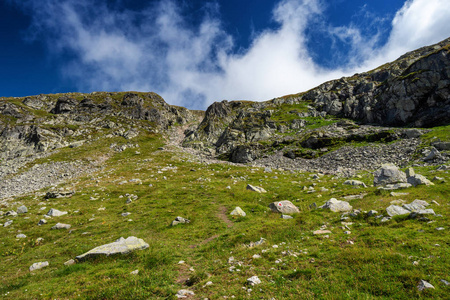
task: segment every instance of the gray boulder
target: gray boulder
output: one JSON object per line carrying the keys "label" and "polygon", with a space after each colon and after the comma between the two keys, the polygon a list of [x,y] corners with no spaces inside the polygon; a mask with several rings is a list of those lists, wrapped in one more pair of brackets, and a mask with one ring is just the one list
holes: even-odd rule
{"label": "gray boulder", "polygon": [[52,229],[54,230],[59,229],[70,229],[71,227],[72,226],[68,224],[58,223],[51,228]]}
{"label": "gray boulder", "polygon": [[407,179],[407,182],[414,186],[414,187],[418,185],[428,185],[426,186],[434,185],[434,183],[433,183],[424,176],[419,174],[414,174],[413,176],[409,176]]}
{"label": "gray boulder", "polygon": [[334,198],[332,198],[323,205],[319,208],[328,209],[334,212],[343,212],[350,211],[352,210],[352,206],[347,202],[345,201],[341,201]]}
{"label": "gray boulder", "polygon": [[21,206],[17,209],[17,214],[23,214],[28,212],[28,210],[26,206],[23,205]]}
{"label": "gray boulder", "polygon": [[383,185],[401,183],[405,183],[407,182],[407,178],[405,173],[399,170],[398,167],[392,164],[384,164],[381,168],[374,172],[374,184],[375,186],[379,185]]}
{"label": "gray boulder", "polygon": [[419,285],[417,287],[419,291],[422,291],[426,289],[435,289],[433,285],[432,285],[426,281],[424,280],[420,280]]}
{"label": "gray boulder", "polygon": [[39,269],[49,266],[49,265],[48,261],[44,261],[46,262],[39,262],[32,264],[29,268],[30,271],[38,270]]}
{"label": "gray boulder", "polygon": [[251,186],[253,185],[248,184],[246,188],[248,190],[254,191],[260,193],[266,193],[266,190],[261,187],[255,186]]}
{"label": "gray boulder", "polygon": [[246,215],[246,213],[239,207],[237,207],[229,214],[235,216],[240,216],[245,217]]}
{"label": "gray boulder", "polygon": [[427,152],[425,158],[422,160],[427,161],[428,161],[436,159],[440,157],[441,155],[440,153],[436,148],[432,147],[431,151]]}
{"label": "gray boulder", "polygon": [[133,236],[131,236],[126,239],[122,237],[112,243],[103,245],[95,248],[83,254],[76,257],[76,260],[81,261],[87,259],[87,258],[96,256],[103,255],[107,256],[117,254],[126,254],[136,250],[140,250],[145,249],[150,246],[142,240]]}
{"label": "gray boulder", "polygon": [[178,215],[175,219],[175,220],[172,221],[171,226],[175,226],[179,224],[180,224],[190,223],[190,220],[184,218],[179,216]]}
{"label": "gray boulder", "polygon": [[67,214],[66,210],[65,212],[61,211],[52,208],[48,211],[47,216],[57,217]]}
{"label": "gray boulder", "polygon": [[401,215],[405,215],[410,213],[411,211],[408,210],[402,207],[395,205],[391,205],[385,209],[388,215],[392,217],[394,216]]}
{"label": "gray boulder", "polygon": [[274,202],[269,205],[269,208],[274,212],[276,212],[284,214],[290,214],[299,213],[300,211],[293,203],[287,200],[283,200],[283,201]]}
{"label": "gray boulder", "polygon": [[355,180],[347,180],[342,184],[346,185],[359,186],[361,186],[365,188],[367,187],[365,183],[361,181]]}

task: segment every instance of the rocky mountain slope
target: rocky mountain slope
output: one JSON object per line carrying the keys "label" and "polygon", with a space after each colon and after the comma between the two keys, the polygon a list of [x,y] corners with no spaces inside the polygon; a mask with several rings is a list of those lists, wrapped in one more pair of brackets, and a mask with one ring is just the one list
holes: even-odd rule
{"label": "rocky mountain slope", "polygon": [[[327,82],[309,91],[258,103],[238,101],[215,103],[208,108],[200,125],[192,131],[188,131],[184,143],[185,147],[194,147],[236,162],[248,162],[264,157],[275,149],[284,150],[286,156],[292,158],[313,158],[328,152],[336,145],[351,141],[382,142],[390,142],[396,140],[417,138],[421,133],[406,129],[393,129],[392,126],[431,127],[450,124],[450,38],[437,44],[407,53],[395,61],[368,72]],[[393,151],[406,150],[406,154],[414,152],[414,148],[401,146]]]}
{"label": "rocky mountain slope", "polygon": [[424,298],[446,299],[449,291],[449,241],[450,191],[449,40],[408,53],[397,60],[369,72],[328,82],[307,92],[258,103],[247,101],[225,101],[213,104],[204,112],[169,105],[155,93],[121,92],[72,93],[0,99],[0,296],[6,299],[339,299],[397,299]]}

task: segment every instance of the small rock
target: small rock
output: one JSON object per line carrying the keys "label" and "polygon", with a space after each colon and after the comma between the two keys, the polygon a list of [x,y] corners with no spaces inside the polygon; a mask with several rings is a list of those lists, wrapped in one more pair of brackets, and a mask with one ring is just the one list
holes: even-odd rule
{"label": "small rock", "polygon": [[289,215],[286,215],[282,214],[281,217],[283,219],[293,219],[293,217]]}
{"label": "small rock", "polygon": [[355,180],[347,180],[342,184],[346,185],[359,186],[361,186],[365,188],[367,187],[365,183],[361,181]]}
{"label": "small rock", "polygon": [[237,216],[245,217],[246,215],[246,214],[240,207],[236,207],[230,214],[230,215]]}
{"label": "small rock", "polygon": [[187,298],[187,297],[195,295],[196,294],[192,291],[183,289],[181,290],[179,290],[175,296],[178,298]]}
{"label": "small rock", "polygon": [[130,215],[132,213],[128,212],[125,212],[121,214],[122,217],[126,217]]}
{"label": "small rock", "polygon": [[139,274],[139,270],[135,270],[129,273],[132,275],[138,275]]}
{"label": "small rock", "polygon": [[367,214],[369,217],[372,216],[376,215],[377,213],[378,215],[378,212],[374,210],[370,210]]}
{"label": "small rock", "polygon": [[11,225],[13,222],[12,220],[10,220],[6,221],[3,225],[3,227],[7,227]]}
{"label": "small rock", "polygon": [[258,284],[261,284],[261,280],[256,276],[253,276],[247,279],[247,284],[252,285],[250,286],[254,286]]}
{"label": "small rock", "polygon": [[68,266],[73,265],[76,263],[74,259],[71,259],[69,260],[64,263],[64,265]]}
{"label": "small rock", "polygon": [[40,219],[38,223],[39,227],[41,225],[43,225],[47,223],[47,220],[43,219]]}
{"label": "small rock", "polygon": [[381,220],[382,223],[390,221],[392,218],[390,217],[383,217]]}
{"label": "small rock", "polygon": [[23,205],[21,206],[17,209],[17,214],[23,214],[28,212],[28,210],[26,206]]}
{"label": "small rock", "polygon": [[419,285],[417,287],[419,291],[422,291],[426,289],[434,289],[434,286],[429,283],[428,282],[424,280],[420,280]]}
{"label": "small rock", "polygon": [[190,223],[190,220],[184,218],[179,216],[178,215],[175,219],[175,220],[172,221],[171,226],[175,226],[179,224],[183,224]]}
{"label": "small rock", "polygon": [[26,238],[26,235],[24,234],[20,234],[16,235],[16,238]]}
{"label": "small rock", "polygon": [[443,227],[439,227],[435,229],[438,231],[441,231],[446,229]]}
{"label": "small rock", "polygon": [[248,190],[254,191],[260,193],[266,193],[266,190],[261,187],[253,186],[249,184],[248,184],[246,188]]}
{"label": "small rock", "polygon": [[52,229],[70,229],[71,227],[72,226],[68,224],[58,223],[51,228]]}
{"label": "small rock", "polygon": [[440,279],[441,282],[447,286],[450,285],[450,283],[447,281],[443,279]]}
{"label": "small rock", "polygon": [[126,254],[135,250],[140,250],[145,249],[150,246],[142,240],[133,236],[131,236],[126,239],[122,237],[112,243],[99,246],[83,254],[76,257],[76,260],[81,261],[86,259],[90,257],[103,255],[107,256],[117,254]]}
{"label": "small rock", "polygon": [[56,209],[51,208],[46,215],[48,216],[57,217],[67,214],[67,211],[60,211]]}
{"label": "small rock", "polygon": [[48,261],[44,261],[46,262],[38,262],[33,264],[29,267],[29,271],[33,271],[36,270],[49,266],[49,265]]}
{"label": "small rock", "polygon": [[348,202],[344,201],[340,201],[334,198],[332,198],[323,205],[319,208],[328,209],[329,209],[334,212],[343,212],[352,210],[352,207]]}
{"label": "small rock", "polygon": [[390,205],[390,206],[386,208],[386,210],[387,214],[391,217],[399,215],[403,215],[408,214],[412,211],[410,211],[402,207],[395,205]]}
{"label": "small rock", "polygon": [[261,257],[261,255],[257,254],[255,254],[251,257],[254,259],[260,259]]}
{"label": "small rock", "polygon": [[329,230],[317,230],[312,233],[315,235],[329,234],[333,233]]}

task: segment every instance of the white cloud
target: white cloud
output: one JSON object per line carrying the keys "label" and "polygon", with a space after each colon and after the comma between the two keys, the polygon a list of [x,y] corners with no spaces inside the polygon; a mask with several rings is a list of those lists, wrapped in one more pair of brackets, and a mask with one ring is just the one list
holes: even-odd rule
{"label": "white cloud", "polygon": [[335,28],[324,24],[318,24],[327,29],[327,34],[352,46],[345,64],[334,70],[324,69],[314,62],[307,48],[306,28],[323,16],[324,2],[320,0],[282,0],[273,8],[273,21],[278,24],[278,29],[266,29],[254,34],[252,44],[245,52],[235,53],[232,35],[224,31],[218,12],[218,6],[213,4],[205,5],[205,13],[197,28],[190,24],[181,7],[172,1],[161,1],[140,12],[114,10],[104,2],[83,0],[74,1],[60,0],[12,0],[26,8],[33,17],[33,29],[37,38],[46,40],[52,55],[67,59],[62,68],[64,75],[78,83],[80,91],[106,90],[110,91],[127,90],[154,91],[160,93],[169,103],[196,108],[204,108],[213,101],[238,99],[265,100],[282,95],[304,91],[325,81],[372,68],[396,58],[407,51],[442,40],[450,35],[450,9],[445,0],[408,0],[392,21],[392,30],[386,44],[378,49],[380,35],[365,36],[355,24]]}

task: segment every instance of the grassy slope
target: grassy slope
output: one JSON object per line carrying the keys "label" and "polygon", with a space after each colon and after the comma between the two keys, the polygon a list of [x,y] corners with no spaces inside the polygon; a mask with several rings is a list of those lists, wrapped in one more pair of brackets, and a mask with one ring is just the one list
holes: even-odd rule
{"label": "grassy slope", "polygon": [[[371,187],[364,190],[342,185],[343,180],[327,175],[315,180],[305,173],[277,171],[270,173],[249,167],[198,164],[175,152],[157,150],[163,143],[158,136],[142,136],[136,140],[141,147],[113,154],[103,170],[97,174],[66,184],[76,188],[77,192],[73,197],[45,201],[42,196],[28,196],[18,199],[29,208],[29,213],[13,218],[14,222],[10,227],[0,227],[1,236],[0,295],[7,299],[53,298],[124,299],[173,298],[178,289],[187,288],[194,290],[197,297],[214,299],[233,295],[239,299],[336,298],[385,298],[394,299],[417,298],[446,298],[450,289],[438,280],[448,279],[449,255],[448,245],[449,187],[446,183],[430,187],[409,188],[403,199],[409,202],[415,199],[435,200],[442,205],[432,207],[444,217],[431,217],[434,223],[400,218],[381,224],[373,218],[358,217],[351,226],[351,235],[344,234],[338,213],[308,209],[312,201],[320,205],[330,198],[367,192],[365,199],[350,201],[354,208],[384,210],[395,197]],[[65,267],[64,262],[94,247],[131,235],[144,239],[151,248],[128,255],[97,259]],[[282,220],[278,214],[269,212],[267,207],[270,202],[287,199],[298,205],[302,212],[291,220]],[[70,211],[68,215],[51,219],[47,225],[37,226],[37,221],[51,208]],[[99,141],[97,145],[86,145],[75,150],[87,149],[86,156],[108,152],[109,143]],[[420,168],[420,173],[429,177],[438,176],[450,181],[449,172],[435,172],[433,168]],[[249,293],[243,289],[247,278],[258,275],[262,282]],[[435,290],[418,292],[416,286],[421,278],[435,285]],[[30,273],[28,269],[31,263],[49,260],[49,267]],[[329,239],[312,235],[324,224],[332,231]],[[237,205],[247,212],[246,218],[233,218],[228,214]],[[329,188],[328,192],[307,193],[301,187],[314,185]],[[170,227],[169,223],[177,216],[187,217],[192,223]],[[245,190],[248,183],[265,187],[268,193],[260,194]],[[228,260],[232,256],[241,263],[240,272],[230,272]],[[49,229],[57,222],[72,224],[72,231]],[[261,238],[268,239],[265,244],[252,248],[242,246]],[[125,193],[136,194],[140,198],[127,205]],[[370,173],[360,173],[364,182],[369,185],[373,178]],[[141,178],[143,185],[133,183],[117,184],[133,178]],[[282,255],[287,250],[300,253],[297,257]],[[27,235],[27,239],[15,239],[20,230]],[[157,172],[167,166],[177,167],[176,171],[172,170]],[[40,246],[34,242],[39,236],[45,239]],[[121,212],[132,212],[128,217],[121,217]],[[262,259],[252,259],[253,254],[260,254]],[[140,271],[138,275],[129,275],[136,268]],[[436,231],[435,227],[445,227],[445,231]],[[183,285],[188,277],[191,287]],[[187,261],[185,265],[178,265],[179,260]],[[205,286],[206,281],[212,281],[213,285]]]}

